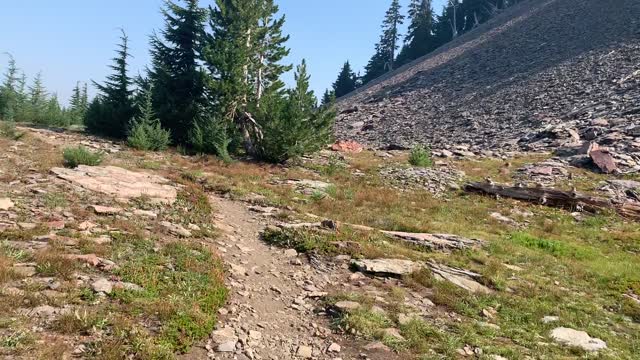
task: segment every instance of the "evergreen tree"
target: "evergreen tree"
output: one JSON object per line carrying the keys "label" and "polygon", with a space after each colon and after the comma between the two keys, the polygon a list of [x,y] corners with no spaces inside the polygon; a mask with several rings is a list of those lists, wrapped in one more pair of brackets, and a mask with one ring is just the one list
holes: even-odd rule
{"label": "evergreen tree", "polygon": [[274,92],[266,95],[263,104],[258,111],[258,118],[263,131],[263,136],[257,140],[257,153],[258,157],[269,162],[280,163],[320,149],[330,141],[332,127],[335,115],[332,109],[317,106],[317,100],[313,92],[309,88],[309,81],[310,77],[307,72],[306,63],[304,59],[295,72],[296,87],[287,91],[285,99]]}
{"label": "evergreen tree", "polygon": [[3,85],[0,89],[0,117],[4,120],[14,122],[18,104],[18,84],[19,80],[18,73],[18,69],[15,60],[11,54],[7,54],[9,59],[7,69],[4,75]]}
{"label": "evergreen tree", "polygon": [[197,0],[183,0],[185,6],[180,6],[174,1],[167,0],[162,11],[164,18],[165,26],[160,35],[154,35],[151,41],[152,51],[152,68],[149,74],[150,80],[153,85],[153,102],[156,113],[163,126],[171,130],[175,139],[182,142],[187,141],[188,130],[193,127],[196,118],[201,115],[205,103],[204,94],[204,76],[199,64],[202,55],[202,45],[206,16],[206,10],[200,7]]}
{"label": "evergreen tree", "polygon": [[464,10],[465,23],[464,26],[464,31],[468,31],[472,29],[478,25],[487,21],[494,13],[497,7],[496,0],[463,0],[462,7]]}
{"label": "evergreen tree", "polygon": [[441,15],[437,16],[434,28],[434,34],[436,47],[445,44],[458,36],[464,29],[464,13],[461,5],[460,0],[449,0],[448,4],[445,7]]}
{"label": "evergreen tree", "polygon": [[353,71],[349,62],[350,61],[346,61],[341,70],[336,81],[332,84],[333,90],[333,95],[337,98],[341,97],[353,91],[357,88],[357,82],[358,80],[356,75]]}
{"label": "evergreen tree", "polygon": [[323,95],[322,99],[321,104],[322,107],[326,107],[330,105],[335,102],[336,97],[334,91],[327,89]]}
{"label": "evergreen tree", "polygon": [[408,29],[408,32],[405,38],[405,44],[397,60],[398,64],[405,64],[426,54],[434,50],[437,45],[433,34],[434,28],[434,12],[431,4],[431,0],[412,0],[410,4],[409,17],[411,22]]}
{"label": "evergreen tree", "polygon": [[284,86],[280,78],[282,74],[291,70],[293,66],[280,64],[282,60],[289,55],[290,51],[284,44],[291,38],[282,34],[282,30],[285,20],[284,16],[276,18],[279,9],[273,0],[263,0],[258,1],[261,5],[258,17],[258,23],[254,44],[252,47],[255,51],[252,68],[248,75],[254,78],[255,94],[255,100],[258,107],[260,101],[265,92],[277,91]]}
{"label": "evergreen tree", "polygon": [[88,102],[87,87],[86,82],[82,88],[80,86],[80,82],[77,82],[76,86],[74,87],[70,101],[70,105],[69,109],[67,113],[70,119],[69,120],[71,124],[78,124],[82,123],[86,113],[88,106]]}
{"label": "evergreen tree", "polygon": [[32,86],[29,87],[29,91],[28,108],[25,114],[25,121],[32,121],[41,124],[47,124],[49,120],[47,116],[48,111],[46,111],[48,103],[48,95],[44,87],[41,72],[39,72],[34,79]]}
{"label": "evergreen tree", "polygon": [[101,93],[97,98],[97,104],[90,106],[90,111],[88,111],[85,121],[88,131],[95,133],[120,138],[126,137],[129,123],[135,112],[132,101],[132,97],[133,91],[131,90],[132,80],[128,75],[128,66],[127,59],[130,57],[128,43],[128,38],[122,29],[121,43],[118,46],[113,63],[110,67],[114,72],[108,76],[104,84],[100,84],[94,81],[93,83]]}
{"label": "evergreen tree", "polygon": [[269,93],[279,93],[283,85],[279,78],[290,67],[281,65],[279,61],[289,52],[284,45],[289,36],[282,36],[281,29],[285,18],[274,19],[277,9],[272,0],[216,0],[216,7],[210,7],[210,27],[212,31],[207,37],[207,45],[205,53],[205,62],[212,80],[209,84],[210,102],[217,105],[216,114],[204,121],[220,121],[224,124],[217,126],[201,124],[200,128],[216,129],[237,127],[240,131],[245,151],[250,154],[256,153],[254,142],[262,136],[260,128],[251,110],[261,107],[262,98]]}
{"label": "evergreen tree", "polygon": [[127,141],[130,146],[140,150],[162,151],[166,149],[170,143],[171,135],[170,131],[162,129],[159,119],[155,117],[152,98],[153,94],[152,89],[146,88],[145,91],[142,91],[143,97],[138,105],[139,110],[136,118],[132,119],[128,133]]}
{"label": "evergreen tree", "polygon": [[404,16],[400,13],[401,8],[399,0],[392,0],[390,7],[387,11],[382,26],[383,31],[378,44],[376,44],[376,51],[365,68],[365,74],[362,80],[365,84],[389,71],[393,70],[396,54],[398,47],[398,41],[400,37],[399,30],[399,26],[403,24]]}

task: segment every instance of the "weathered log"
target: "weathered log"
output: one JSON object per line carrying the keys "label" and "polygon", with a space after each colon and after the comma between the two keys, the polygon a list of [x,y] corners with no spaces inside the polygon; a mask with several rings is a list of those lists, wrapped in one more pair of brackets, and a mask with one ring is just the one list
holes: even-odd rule
{"label": "weathered log", "polygon": [[539,187],[534,188],[528,187],[521,187],[490,183],[470,183],[465,186],[465,191],[506,197],[554,207],[568,209],[572,211],[584,211],[592,213],[599,213],[606,210],[613,210],[625,217],[640,220],[640,203],[630,202],[616,202],[611,199],[586,195],[573,191],[565,191],[551,188]]}

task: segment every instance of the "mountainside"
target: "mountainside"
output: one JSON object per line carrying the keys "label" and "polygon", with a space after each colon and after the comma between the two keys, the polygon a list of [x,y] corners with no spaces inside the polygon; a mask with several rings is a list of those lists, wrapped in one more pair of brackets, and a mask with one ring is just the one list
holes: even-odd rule
{"label": "mountainside", "polygon": [[576,131],[583,140],[595,140],[601,145],[608,145],[634,168],[640,160],[640,2],[633,0],[606,1],[596,0],[530,0],[503,12],[487,23],[453,41],[435,52],[375,81],[371,85],[338,100],[341,112],[335,127],[339,139],[353,139],[375,147],[411,146],[416,143],[425,143],[437,149],[461,145],[475,151],[506,149],[534,150],[559,146],[565,137],[577,141]]}

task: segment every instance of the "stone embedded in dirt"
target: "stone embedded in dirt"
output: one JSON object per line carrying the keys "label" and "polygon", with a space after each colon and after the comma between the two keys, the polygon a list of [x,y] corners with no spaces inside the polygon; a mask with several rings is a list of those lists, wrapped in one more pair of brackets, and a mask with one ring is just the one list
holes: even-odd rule
{"label": "stone embedded in dirt", "polygon": [[31,230],[35,229],[38,225],[34,223],[30,223],[20,222],[22,223],[18,223],[19,228],[25,230]]}
{"label": "stone embedded in dirt", "polygon": [[338,141],[331,145],[331,150],[338,152],[355,153],[359,153],[363,151],[364,149],[363,145],[362,145],[355,141],[346,141],[342,140],[344,141]]}
{"label": "stone embedded in dirt", "polygon": [[352,260],[351,264],[360,271],[367,273],[384,276],[395,276],[399,277],[407,275],[420,270],[425,267],[421,264],[410,260],[394,259],[367,259],[363,260]]}
{"label": "stone embedded in dirt", "polygon": [[557,316],[544,316],[542,320],[542,322],[546,324],[559,321],[561,319]]}
{"label": "stone embedded in dirt", "polygon": [[176,200],[177,192],[176,188],[170,184],[169,180],[159,176],[130,171],[119,167],[111,166],[98,166],[94,167],[81,165],[74,169],[58,168],[54,168],[50,171],[59,177],[83,188],[93,191],[109,195],[123,201],[127,201],[134,198],[145,197],[156,203],[172,204]]}
{"label": "stone embedded in dirt", "polygon": [[164,228],[170,233],[177,236],[184,237],[191,237],[192,233],[179,224],[174,224],[167,221],[164,221],[159,224]]}
{"label": "stone embedded in dirt", "polygon": [[333,306],[339,310],[343,312],[347,312],[351,311],[356,310],[361,307],[361,304],[357,302],[351,301],[339,301]]}
{"label": "stone embedded in dirt", "polygon": [[401,189],[411,188],[412,189],[420,189],[428,191],[436,196],[440,196],[450,190],[454,190],[459,189],[458,183],[465,179],[465,173],[448,166],[443,166],[431,168],[408,168],[395,166],[382,168],[379,173],[384,180],[392,185]]}
{"label": "stone embedded in dirt", "polygon": [[288,249],[284,251],[285,258],[286,257],[290,258],[298,256],[298,252],[294,249]]}
{"label": "stone embedded in dirt", "polygon": [[136,208],[133,212],[133,214],[137,216],[144,217],[151,219],[153,219],[157,218],[158,214],[152,211],[137,209]]}
{"label": "stone embedded in dirt", "polygon": [[0,210],[6,211],[14,207],[15,205],[11,199],[7,198],[0,198]]}
{"label": "stone embedded in dirt", "polygon": [[30,309],[18,309],[17,311],[20,315],[32,317],[30,316],[36,316],[40,318],[51,318],[56,315],[64,314],[69,312],[69,309],[59,308],[54,307],[47,305],[43,305]]}
{"label": "stone embedded in dirt", "polygon": [[61,220],[55,220],[57,221],[52,221],[45,223],[46,227],[52,230],[61,230],[65,228],[65,221]]}
{"label": "stone embedded in dirt", "polygon": [[112,282],[105,278],[100,278],[92,283],[91,286],[92,290],[97,293],[102,293],[109,294],[113,291],[113,286]]}
{"label": "stone embedded in dirt", "polygon": [[230,327],[226,327],[221,329],[215,330],[212,332],[210,337],[214,345],[215,351],[220,352],[234,352],[236,349],[236,343],[238,342],[238,338],[235,334],[234,329]]}
{"label": "stone embedded in dirt", "polygon": [[332,353],[340,353],[341,351],[342,350],[340,345],[336,343],[333,343],[327,348],[327,352]]}
{"label": "stone embedded in dirt", "polygon": [[18,263],[13,265],[12,270],[16,275],[23,277],[30,277],[34,276],[37,272],[35,264],[29,263]]}
{"label": "stone embedded in dirt", "polygon": [[246,268],[240,265],[232,264],[230,264],[231,269],[230,270],[232,274],[238,277],[243,277],[248,275],[248,272]]}
{"label": "stone embedded in dirt", "polygon": [[97,215],[115,215],[122,214],[125,210],[119,207],[112,207],[96,205],[92,205],[91,207]]}
{"label": "stone embedded in dirt", "polygon": [[118,282],[114,284],[114,288],[119,289],[121,289],[134,292],[139,292],[144,290],[142,287],[136,284],[127,282]]}
{"label": "stone embedded in dirt", "polygon": [[311,347],[302,345],[300,346],[299,346],[296,352],[296,356],[300,358],[307,359],[312,358],[313,354],[313,351]]}
{"label": "stone embedded in dirt", "polygon": [[329,183],[317,180],[301,179],[303,180],[287,180],[286,184],[295,186],[297,192],[310,196],[316,194],[326,194],[325,192],[333,185]]}
{"label": "stone embedded in dirt", "polygon": [[98,225],[92,222],[88,221],[83,221],[82,223],[78,224],[77,228],[81,231],[87,231],[96,228]]}
{"label": "stone embedded in dirt", "polygon": [[598,351],[607,348],[607,344],[601,339],[590,337],[587,332],[575,330],[570,328],[559,327],[553,330],[550,335],[553,340],[561,344],[573,347],[577,347],[590,352]]}
{"label": "stone embedded in dirt", "polygon": [[395,328],[387,328],[383,330],[383,334],[385,338],[386,337],[392,338],[395,340],[401,341],[405,341],[405,338],[401,335],[399,330]]}
{"label": "stone embedded in dirt", "polygon": [[455,285],[473,293],[489,294],[493,291],[477,281],[483,277],[481,275],[467,270],[454,268],[439,264],[429,262],[428,265],[435,278],[448,281]]}
{"label": "stone embedded in dirt", "polygon": [[373,342],[369,344],[368,344],[365,346],[364,347],[365,350],[372,351],[391,351],[391,349],[382,343],[380,342]]}
{"label": "stone embedded in dirt", "polygon": [[517,226],[519,225],[516,221],[497,212],[490,213],[490,217],[502,223],[512,226]]}

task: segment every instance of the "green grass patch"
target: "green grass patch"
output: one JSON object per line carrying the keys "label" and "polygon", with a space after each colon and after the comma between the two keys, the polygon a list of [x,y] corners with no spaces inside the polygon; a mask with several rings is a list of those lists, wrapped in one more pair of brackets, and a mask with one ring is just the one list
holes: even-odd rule
{"label": "green grass patch", "polygon": [[225,303],[227,291],[224,286],[222,266],[220,260],[214,257],[210,251],[198,245],[186,243],[170,243],[155,252],[153,241],[134,236],[116,236],[114,240],[114,249],[112,257],[121,267],[116,273],[125,281],[140,285],[145,290],[138,292],[117,290],[113,296],[125,304],[123,310],[132,315],[139,315],[160,320],[161,326],[158,336],[153,339],[155,345],[177,352],[185,352],[197,341],[207,336],[213,329],[216,323],[216,311]]}

